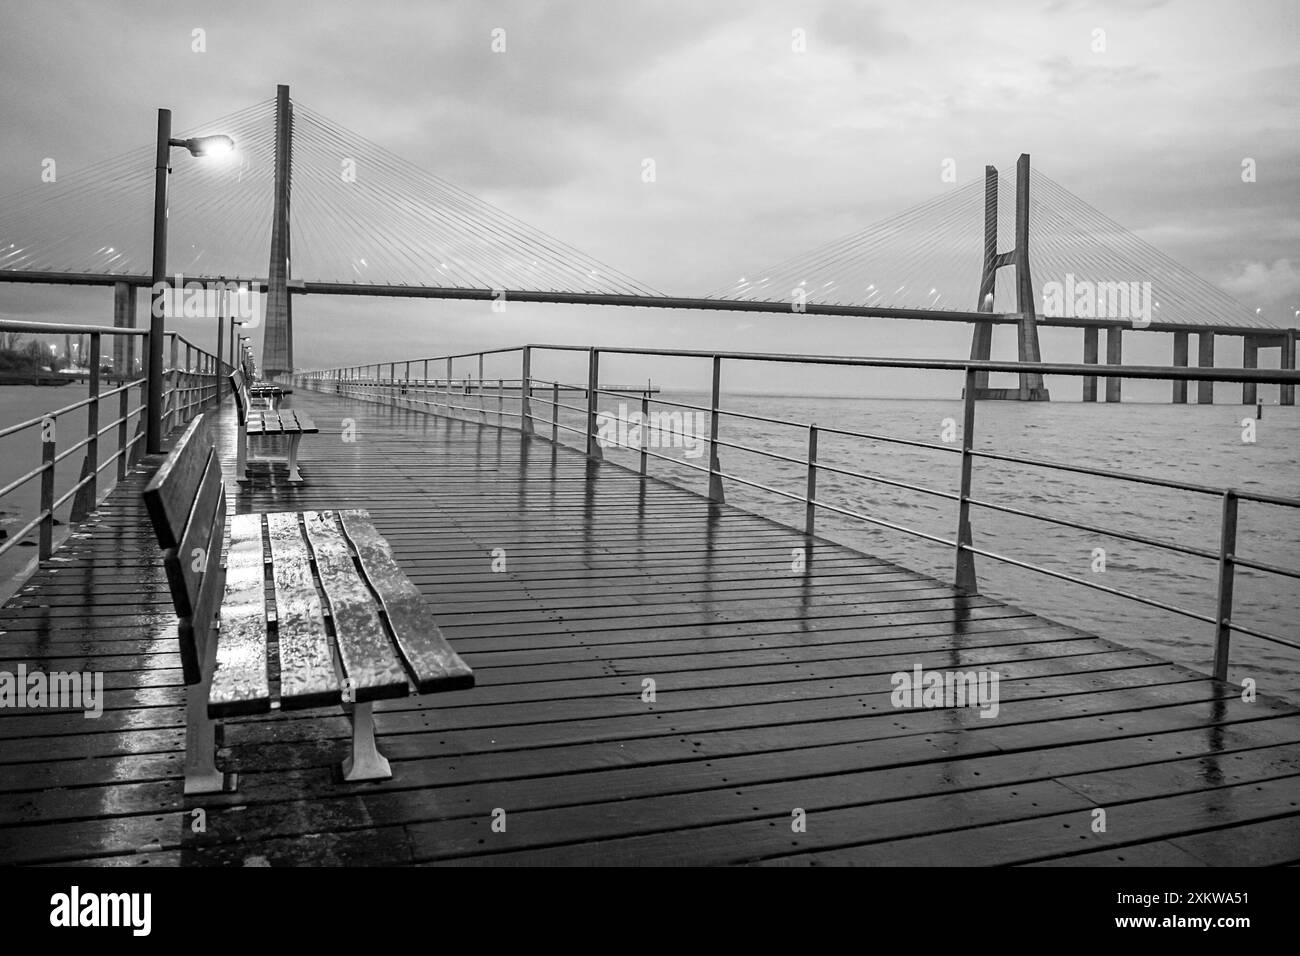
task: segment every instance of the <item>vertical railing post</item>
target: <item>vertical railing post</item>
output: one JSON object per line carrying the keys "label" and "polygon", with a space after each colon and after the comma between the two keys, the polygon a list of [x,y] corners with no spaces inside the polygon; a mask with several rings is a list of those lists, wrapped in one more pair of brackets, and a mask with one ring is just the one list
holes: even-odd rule
{"label": "vertical railing post", "polygon": [[123,381],[119,393],[117,443],[119,454],[117,462],[117,479],[120,483],[126,477],[128,462],[127,446],[128,438],[128,424],[130,389]]}
{"label": "vertical railing post", "polygon": [[167,428],[168,432],[177,425],[180,390],[180,378],[178,356],[178,338],[176,333],[169,333],[171,338],[170,346],[171,392],[170,401],[164,406],[168,424]]}
{"label": "vertical railing post", "polygon": [[641,413],[639,471],[640,475],[644,477],[647,473],[649,434],[649,390],[643,392],[641,403]]}
{"label": "vertical railing post", "polygon": [[725,501],[720,471],[720,463],[717,445],[719,426],[721,356],[713,356],[710,413],[710,434],[709,441],[710,451],[708,496],[712,501],[721,502]]}
{"label": "vertical railing post", "polygon": [[972,454],[975,417],[975,403],[977,370],[967,367],[965,378],[961,461],[956,546],[955,588],[963,593],[974,594],[978,591],[974,555],[969,549],[973,543],[969,512],[969,506],[973,460]]}
{"label": "vertical railing post", "polygon": [[521,374],[520,411],[520,425],[522,433],[530,435],[534,433],[531,402],[531,350],[529,346],[522,347]]}
{"label": "vertical railing post", "polygon": [[1233,489],[1227,489],[1223,494],[1217,599],[1216,606],[1216,639],[1214,665],[1214,677],[1218,680],[1227,680],[1235,574],[1235,556],[1237,525],[1238,497]]}
{"label": "vertical railing post", "polygon": [[82,491],[88,504],[87,510],[93,510],[97,499],[98,452],[98,440],[100,416],[100,393],[101,333],[92,333],[90,337],[89,394],[91,400],[87,410],[87,440],[86,462],[88,467],[87,484],[83,486]]}
{"label": "vertical railing post", "polygon": [[445,402],[446,413],[449,417],[453,416],[451,407],[452,401],[453,358],[449,357],[446,360]]}
{"label": "vertical railing post", "polygon": [[53,522],[53,513],[57,418],[46,416],[41,423],[42,459],[43,469],[41,475],[39,508],[43,514],[39,528],[38,559],[45,562],[52,554]]}
{"label": "vertical railing post", "polygon": [[[136,440],[144,433],[147,442],[147,431],[145,431],[145,420],[147,413],[147,405],[149,394],[149,384],[146,379],[140,386],[140,412],[138,420]],[[132,452],[129,456],[129,463],[133,463],[138,460],[140,453],[140,444],[138,440],[131,445]]]}
{"label": "vertical railing post", "polygon": [[586,451],[589,460],[602,461],[603,457],[598,440],[598,427],[597,423],[599,390],[599,351],[593,347],[589,351],[589,364],[587,384]]}
{"label": "vertical railing post", "polygon": [[814,533],[816,508],[817,470],[816,463],[818,451],[818,427],[814,424],[810,424],[808,433],[807,456],[807,469],[805,503],[805,534],[810,536]]}
{"label": "vertical railing post", "polygon": [[559,424],[558,420],[559,410],[559,383],[556,381],[552,383],[552,401],[551,439],[552,443],[558,443],[558,434]]}
{"label": "vertical railing post", "polygon": [[498,379],[497,398],[497,424],[498,428],[502,427],[504,407],[504,379]]}
{"label": "vertical railing post", "polygon": [[478,359],[478,383],[477,388],[478,406],[480,413],[480,420],[486,424],[487,418],[486,404],[484,392],[485,388],[484,375],[484,355],[479,352]]}

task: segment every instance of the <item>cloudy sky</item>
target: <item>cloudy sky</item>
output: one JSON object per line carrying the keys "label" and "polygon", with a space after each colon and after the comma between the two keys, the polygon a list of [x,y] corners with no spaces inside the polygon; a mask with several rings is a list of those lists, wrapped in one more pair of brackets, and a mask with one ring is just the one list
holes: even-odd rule
{"label": "cloudy sky", "polygon": [[[274,96],[276,83],[290,84],[295,100],[659,290],[696,296],[943,192],[944,160],[954,160],[958,185],[980,177],[986,162],[1010,169],[1021,151],[1055,180],[1264,315],[1290,325],[1300,304],[1299,7],[1291,0],[1248,2],[877,3],[656,0],[473,3],[7,2],[0,40],[0,181],[14,193],[39,181],[42,159],[57,156],[61,173],[151,142],[158,106],[173,109],[178,129]],[[518,305],[496,315],[481,303],[312,298],[295,303],[296,362],[313,366],[534,342],[961,357],[970,349],[967,327],[935,323]],[[0,316],[110,322],[111,292],[0,285]],[[1129,335],[1125,360],[1164,364],[1170,359],[1168,335]],[[1078,361],[1080,332],[1045,329],[1042,349],[1047,360]],[[674,384],[696,383],[689,367],[628,368]],[[1010,331],[994,341],[998,357],[1013,357]],[[872,393],[880,382],[832,383],[832,387]],[[1236,340],[1221,347],[1221,364],[1239,361]],[[492,30],[506,30],[506,52],[492,52]],[[745,373],[737,386],[771,385],[771,379]],[[1242,161],[1254,159],[1256,182],[1242,183]],[[654,184],[640,175],[646,157],[656,160]],[[195,30],[203,30],[206,50],[194,51]]]}

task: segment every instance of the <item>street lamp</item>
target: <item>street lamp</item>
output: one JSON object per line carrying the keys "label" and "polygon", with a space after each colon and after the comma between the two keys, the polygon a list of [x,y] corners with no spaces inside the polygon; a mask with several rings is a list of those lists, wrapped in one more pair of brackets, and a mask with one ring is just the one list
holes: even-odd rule
{"label": "street lamp", "polygon": [[168,178],[170,170],[169,160],[171,147],[183,147],[196,157],[224,154],[233,150],[234,142],[231,137],[219,134],[180,140],[171,137],[171,110],[159,108],[155,177],[152,267],[152,287],[148,364],[146,435],[146,450],[148,454],[160,454],[162,442],[162,420],[164,307],[168,210]]}

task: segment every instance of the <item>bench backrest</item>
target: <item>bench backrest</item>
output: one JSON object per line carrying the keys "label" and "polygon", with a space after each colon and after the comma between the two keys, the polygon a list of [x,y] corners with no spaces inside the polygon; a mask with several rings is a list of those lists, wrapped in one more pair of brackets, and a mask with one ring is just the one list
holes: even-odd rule
{"label": "bench backrest", "polygon": [[239,425],[246,425],[250,401],[248,386],[248,380],[242,370],[237,368],[229,377],[232,383]]}
{"label": "bench backrest", "polygon": [[223,544],[226,506],[220,461],[211,442],[200,433],[204,417],[200,415],[193,420],[144,490],[143,497],[159,544],[164,550],[164,561],[174,607],[180,621],[178,636],[185,683],[198,684],[211,625],[220,605],[220,556]]}

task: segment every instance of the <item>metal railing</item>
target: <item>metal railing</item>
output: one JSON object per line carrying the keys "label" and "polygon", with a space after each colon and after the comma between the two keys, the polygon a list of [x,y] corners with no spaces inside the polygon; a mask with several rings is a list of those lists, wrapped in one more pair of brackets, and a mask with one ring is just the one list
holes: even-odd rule
{"label": "metal railing", "polygon": [[[508,418],[528,435],[549,427],[551,441],[558,441],[561,432],[579,435],[583,450],[593,459],[602,459],[598,402],[601,395],[626,397],[636,390],[601,388],[599,381],[601,355],[705,359],[712,362],[710,401],[706,407],[641,395],[638,453],[640,474],[646,475],[648,457],[707,474],[709,499],[724,501],[724,480],[803,504],[805,534],[813,536],[819,509],[953,549],[955,587],[964,593],[977,594],[976,556],[1206,623],[1215,629],[1214,677],[1225,681],[1233,632],[1299,650],[1299,642],[1233,621],[1233,593],[1237,567],[1300,580],[1300,570],[1238,555],[1238,506],[1245,502],[1300,509],[1300,499],[975,449],[974,440],[977,421],[976,377],[981,372],[1034,373],[1063,376],[1298,385],[1300,371],[873,358],[552,345],[528,345],[446,356],[297,372],[291,381],[305,388],[452,416],[465,412],[482,422],[504,427]],[[959,446],[828,427],[721,408],[721,370],[726,361],[740,362],[961,372],[964,378],[963,419]],[[1176,490],[1219,498],[1220,524],[1217,548],[1199,548],[1121,529],[1096,525],[974,497],[971,490],[975,465],[981,459]],[[1212,562],[1218,567],[1213,616],[976,546],[972,532],[971,507],[1103,535]],[[889,443],[960,456],[960,476],[956,489],[940,489],[832,464],[818,455],[818,440],[822,434]],[[953,537],[943,537],[817,498],[819,476],[823,472],[956,502],[958,512]],[[650,404],[708,414],[708,465],[697,464],[650,450]],[[724,417],[806,429],[806,454],[796,457],[719,438],[720,424]],[[721,470],[719,448],[727,448],[801,466],[805,471],[804,491],[800,495]],[[538,379],[531,373],[537,352],[586,353],[588,369],[585,384]],[[485,378],[485,357],[520,354],[518,378]],[[581,429],[561,422],[561,409],[584,416]],[[559,401],[561,391],[583,394],[582,406]],[[454,371],[467,360],[477,360],[477,376]],[[539,403],[550,415],[533,413]],[[516,409],[506,409],[507,394]]]}
{"label": "metal railing", "polygon": [[[144,414],[147,407],[147,377],[122,375],[117,386],[104,389],[103,336],[122,336],[128,341],[141,340],[140,356],[148,355],[148,331],[143,329],[0,320],[0,332],[85,335],[89,342],[86,370],[87,397],[39,416],[0,428],[0,440],[35,431],[40,443],[40,464],[0,487],[0,503],[15,495],[29,483],[39,481],[39,499],[34,516],[0,543],[0,556],[19,546],[33,530],[37,531],[37,557],[41,562],[50,558],[55,548],[54,533],[58,510],[68,505],[68,524],[82,522],[115,482],[123,480],[140,455],[140,445],[144,440]],[[227,367],[220,359],[174,332],[167,332],[170,363],[164,374],[162,418],[165,432],[192,419],[197,410],[220,398],[220,373]],[[60,421],[84,409],[86,418],[85,436],[60,449]],[[84,450],[78,477],[62,494],[57,494],[59,464]],[[114,451],[100,462],[100,441],[113,433]],[[103,423],[104,407],[115,407],[116,417]],[[101,482],[101,474],[115,468],[114,480]]]}

